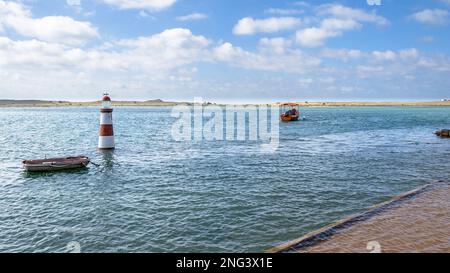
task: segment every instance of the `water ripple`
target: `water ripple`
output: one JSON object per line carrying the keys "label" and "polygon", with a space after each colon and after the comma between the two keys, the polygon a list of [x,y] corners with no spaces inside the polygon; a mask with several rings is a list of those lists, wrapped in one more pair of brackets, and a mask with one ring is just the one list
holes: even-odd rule
{"label": "water ripple", "polygon": [[[447,140],[435,138],[432,134],[434,130],[448,126],[450,122],[450,110],[446,108],[425,108],[370,107],[366,108],[309,108],[304,111],[308,119],[300,123],[281,124],[281,147],[273,153],[260,153],[256,142],[207,142],[199,144],[171,141],[170,134],[173,119],[168,118],[171,108],[117,108],[114,114],[117,145],[118,149],[112,153],[101,153],[96,150],[98,126],[98,108],[0,109],[0,251],[39,252],[65,252],[68,242],[78,241],[85,252],[157,252],[260,251],[385,200],[392,196],[433,180],[449,178],[446,162],[450,154]],[[62,156],[86,154],[102,166],[83,171],[30,175],[23,173],[20,165],[21,159],[47,156]]]}

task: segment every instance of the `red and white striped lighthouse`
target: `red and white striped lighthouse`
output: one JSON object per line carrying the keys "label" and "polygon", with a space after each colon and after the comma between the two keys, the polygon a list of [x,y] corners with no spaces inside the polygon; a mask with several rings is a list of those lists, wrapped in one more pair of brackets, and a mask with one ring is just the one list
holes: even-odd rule
{"label": "red and white striped lighthouse", "polygon": [[115,149],[114,133],[113,126],[112,111],[113,112],[111,100],[108,93],[105,93],[102,102],[100,124],[99,137],[98,148],[106,150],[109,149]]}

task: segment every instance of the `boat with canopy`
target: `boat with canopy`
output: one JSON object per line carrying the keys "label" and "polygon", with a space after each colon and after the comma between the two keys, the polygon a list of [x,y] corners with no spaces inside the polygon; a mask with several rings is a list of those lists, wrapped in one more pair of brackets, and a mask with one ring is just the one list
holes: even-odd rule
{"label": "boat with canopy", "polygon": [[283,103],[285,104],[281,104],[282,110],[281,119],[283,122],[287,122],[298,121],[300,118],[300,111],[299,109],[300,105],[296,103]]}

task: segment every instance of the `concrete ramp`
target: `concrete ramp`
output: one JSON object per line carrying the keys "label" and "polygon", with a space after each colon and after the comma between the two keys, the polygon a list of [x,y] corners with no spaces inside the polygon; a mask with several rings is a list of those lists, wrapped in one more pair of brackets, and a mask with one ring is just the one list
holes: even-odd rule
{"label": "concrete ramp", "polygon": [[377,252],[396,253],[400,252],[427,253],[450,253],[450,183],[444,182],[435,182],[396,197],[384,203],[378,205],[363,213],[348,218],[308,234],[298,239],[286,243],[268,250],[269,253],[360,253]]}

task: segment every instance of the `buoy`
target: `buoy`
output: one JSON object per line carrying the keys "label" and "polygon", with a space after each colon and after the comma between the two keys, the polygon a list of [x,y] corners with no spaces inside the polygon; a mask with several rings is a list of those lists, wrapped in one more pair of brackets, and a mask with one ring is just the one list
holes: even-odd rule
{"label": "buoy", "polygon": [[100,118],[100,124],[99,137],[98,148],[103,150],[114,149],[115,147],[113,124],[112,114],[113,112],[111,100],[108,93],[105,93],[102,102],[102,106],[100,110],[101,115]]}

